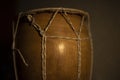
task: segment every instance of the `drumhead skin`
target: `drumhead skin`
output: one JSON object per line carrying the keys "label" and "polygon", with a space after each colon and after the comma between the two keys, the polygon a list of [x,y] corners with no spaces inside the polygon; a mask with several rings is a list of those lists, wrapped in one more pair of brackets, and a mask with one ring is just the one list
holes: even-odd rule
{"label": "drumhead skin", "polygon": [[13,28],[13,59],[15,75],[16,80],[91,80],[93,58],[92,56],[93,54],[92,39],[91,39],[89,15],[87,12],[80,10],[68,8],[44,8],[40,9],[32,10],[25,12],[21,12],[18,16],[18,18]]}

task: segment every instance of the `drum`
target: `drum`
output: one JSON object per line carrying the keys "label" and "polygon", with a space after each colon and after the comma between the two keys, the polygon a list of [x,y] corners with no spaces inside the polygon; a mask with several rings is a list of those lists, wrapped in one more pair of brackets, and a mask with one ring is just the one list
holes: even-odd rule
{"label": "drum", "polygon": [[13,51],[13,61],[14,65],[15,79],[18,80],[89,80],[91,79],[92,69],[92,57],[93,53],[92,42],[90,31],[89,18],[89,14],[86,12],[81,10],[66,8],[40,8],[42,9],[38,9],[19,13],[18,18],[14,24],[13,31],[13,43],[12,47]]}

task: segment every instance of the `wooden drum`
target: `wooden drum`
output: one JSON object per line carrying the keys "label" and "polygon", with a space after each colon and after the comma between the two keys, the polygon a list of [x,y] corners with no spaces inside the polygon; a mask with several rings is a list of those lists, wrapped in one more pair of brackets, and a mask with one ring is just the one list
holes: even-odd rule
{"label": "wooden drum", "polygon": [[16,22],[13,29],[13,47],[12,45],[13,51],[13,61],[14,65],[15,79],[18,80],[91,80],[92,64],[92,45],[91,36],[89,28],[89,17],[88,13],[81,10],[72,9],[66,8],[41,8],[43,9],[38,9],[30,11],[20,13]]}

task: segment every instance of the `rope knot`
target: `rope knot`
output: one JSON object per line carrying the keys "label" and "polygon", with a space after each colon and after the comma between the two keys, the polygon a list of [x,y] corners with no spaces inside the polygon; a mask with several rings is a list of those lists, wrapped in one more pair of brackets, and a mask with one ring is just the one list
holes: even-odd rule
{"label": "rope knot", "polygon": [[33,23],[34,21],[33,16],[31,15],[27,15],[27,18],[30,23]]}

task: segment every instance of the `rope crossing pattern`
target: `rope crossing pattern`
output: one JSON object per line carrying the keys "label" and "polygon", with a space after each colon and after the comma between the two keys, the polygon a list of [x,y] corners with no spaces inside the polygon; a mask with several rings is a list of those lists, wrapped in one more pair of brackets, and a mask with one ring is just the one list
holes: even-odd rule
{"label": "rope crossing pattern", "polygon": [[[42,78],[43,80],[47,80],[46,69],[46,40],[48,37],[50,38],[54,38],[65,39],[68,40],[66,39],[75,40],[77,41],[78,55],[78,64],[77,68],[78,66],[77,73],[78,71],[77,80],[80,80],[81,72],[81,46],[80,41],[83,40],[90,39],[91,41],[91,37],[89,32],[89,37],[83,38],[79,37],[81,36],[80,33],[81,33],[85,18],[85,15],[82,16],[81,24],[80,25],[79,32],[76,31],[70,19],[67,14],[66,10],[63,8],[57,8],[53,13],[53,14],[48,22],[47,27],[46,25],[44,30],[42,30],[40,25],[38,25],[33,17],[33,16],[28,14],[27,17],[28,20],[31,24],[36,30],[40,36],[41,38],[42,36],[42,56],[41,54],[42,58]],[[48,30],[51,25],[51,24],[55,18],[58,12],[60,12],[60,13],[69,25],[70,27],[77,37],[77,38],[68,37],[56,36],[50,36],[45,35],[46,31]],[[18,52],[23,62],[27,67],[28,65],[25,60],[20,51],[20,50],[15,47],[15,39],[17,31],[19,20],[21,16],[22,13],[20,13],[18,17],[17,24],[16,23],[16,28],[13,33],[13,48],[12,46],[13,52],[13,57],[14,67],[16,80],[18,80],[16,65],[15,54],[15,50]],[[63,10],[62,11],[62,12],[59,11]],[[89,26],[89,23],[88,24]]]}

